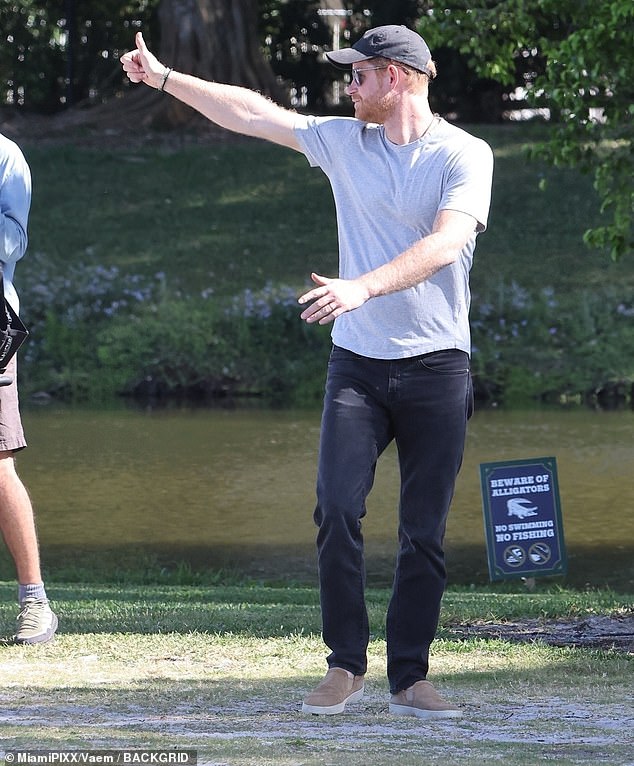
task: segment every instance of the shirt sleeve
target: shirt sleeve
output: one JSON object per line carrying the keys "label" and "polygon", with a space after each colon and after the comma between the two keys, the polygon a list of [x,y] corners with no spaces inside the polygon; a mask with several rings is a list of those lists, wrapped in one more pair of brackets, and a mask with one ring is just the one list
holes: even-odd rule
{"label": "shirt sleeve", "polygon": [[353,118],[339,117],[322,117],[308,116],[295,123],[295,134],[299,142],[301,149],[311,166],[323,169],[327,174],[333,166],[337,163],[342,151],[350,151],[350,140],[361,131],[361,123]]}
{"label": "shirt sleeve", "polygon": [[448,164],[446,170],[446,177],[438,210],[456,210],[472,216],[477,220],[477,232],[486,230],[490,205],[493,169],[493,152],[487,143],[479,139],[475,139],[464,146],[452,159]]}
{"label": "shirt sleeve", "polygon": [[31,199],[31,174],[26,160],[16,145],[8,141],[3,141],[0,145],[0,260],[5,263],[14,263],[24,256],[28,244],[27,230],[28,218]]}

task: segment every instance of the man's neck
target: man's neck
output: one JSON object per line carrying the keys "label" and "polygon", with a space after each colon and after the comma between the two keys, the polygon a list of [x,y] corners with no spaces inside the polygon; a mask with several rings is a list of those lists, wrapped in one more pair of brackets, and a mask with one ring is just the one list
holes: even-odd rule
{"label": "man's neck", "polygon": [[414,142],[424,136],[430,129],[435,119],[435,115],[431,111],[427,99],[415,98],[417,99],[404,99],[394,114],[387,119],[384,124],[386,137],[394,144],[402,145]]}

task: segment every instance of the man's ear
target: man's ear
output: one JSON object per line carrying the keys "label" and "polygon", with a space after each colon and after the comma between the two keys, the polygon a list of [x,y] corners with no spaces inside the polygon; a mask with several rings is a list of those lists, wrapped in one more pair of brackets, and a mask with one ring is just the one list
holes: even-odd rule
{"label": "man's ear", "polygon": [[399,82],[401,78],[405,76],[401,70],[397,66],[393,64],[389,64],[387,68],[388,73],[390,78],[390,84],[392,88]]}

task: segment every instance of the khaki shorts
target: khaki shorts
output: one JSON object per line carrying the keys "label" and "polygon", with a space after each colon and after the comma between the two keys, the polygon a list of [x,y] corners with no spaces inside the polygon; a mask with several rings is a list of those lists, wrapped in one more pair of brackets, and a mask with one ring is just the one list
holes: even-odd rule
{"label": "khaki shorts", "polygon": [[0,386],[0,451],[12,451],[24,448],[26,443],[20,415],[17,385],[17,357],[15,356],[11,359],[5,373],[13,377],[13,382],[7,386]]}

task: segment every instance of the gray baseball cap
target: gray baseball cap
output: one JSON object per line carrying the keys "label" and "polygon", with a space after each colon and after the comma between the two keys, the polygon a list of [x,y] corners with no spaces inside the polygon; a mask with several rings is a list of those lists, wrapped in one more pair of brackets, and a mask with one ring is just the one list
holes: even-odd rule
{"label": "gray baseball cap", "polygon": [[326,53],[327,58],[336,65],[346,67],[358,62],[378,57],[383,57],[404,64],[432,76],[434,71],[430,68],[431,56],[429,48],[423,38],[417,33],[402,25],[385,25],[368,30],[352,47]]}

